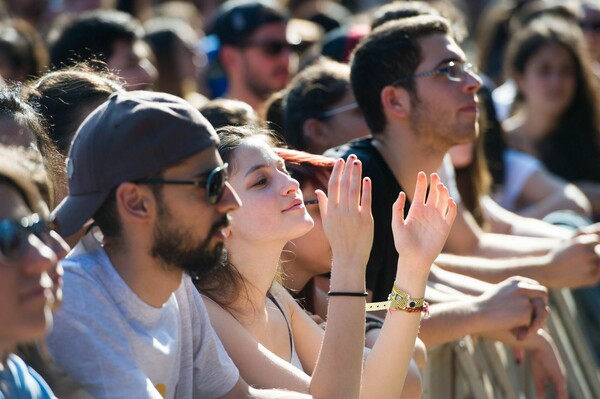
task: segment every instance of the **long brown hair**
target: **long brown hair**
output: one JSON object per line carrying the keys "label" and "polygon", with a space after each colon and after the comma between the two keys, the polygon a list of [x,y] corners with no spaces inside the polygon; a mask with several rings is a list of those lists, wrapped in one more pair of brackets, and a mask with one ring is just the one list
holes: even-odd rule
{"label": "long brown hair", "polygon": [[[576,86],[572,101],[561,116],[559,122],[550,133],[536,144],[542,161],[551,172],[569,181],[584,180],[600,181],[600,105],[597,80],[592,71],[592,63],[586,50],[582,32],[578,27],[562,18],[546,16],[534,20],[522,30],[517,33],[509,45],[507,53],[507,71],[513,77],[523,74],[529,61],[544,47],[551,44],[556,44],[562,47],[571,55],[575,68]],[[526,101],[520,90],[515,101],[518,106]]]}

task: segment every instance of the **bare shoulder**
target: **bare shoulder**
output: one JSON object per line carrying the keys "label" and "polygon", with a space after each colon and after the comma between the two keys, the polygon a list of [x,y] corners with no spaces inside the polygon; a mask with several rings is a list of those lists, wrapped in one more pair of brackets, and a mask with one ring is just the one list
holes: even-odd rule
{"label": "bare shoulder", "polygon": [[231,319],[235,320],[231,314],[225,309],[220,305],[209,297],[205,295],[201,294],[201,296],[212,323],[214,326],[215,321],[225,319]]}
{"label": "bare shoulder", "polygon": [[285,310],[292,316],[297,311],[302,309],[295,299],[280,283],[274,282],[270,290],[271,294],[275,297],[282,306],[285,306]]}

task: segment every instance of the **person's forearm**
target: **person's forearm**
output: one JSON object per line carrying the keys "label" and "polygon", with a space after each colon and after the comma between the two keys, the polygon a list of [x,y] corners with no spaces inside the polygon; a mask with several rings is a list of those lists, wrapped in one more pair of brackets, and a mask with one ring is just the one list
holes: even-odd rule
{"label": "person's forearm", "polygon": [[567,228],[554,225],[538,219],[522,217],[522,218],[511,225],[507,234],[531,237],[546,238],[567,239],[573,237],[573,231]]}
{"label": "person's forearm", "polygon": [[541,255],[545,254],[557,245],[558,240],[551,238],[529,237],[489,233],[485,233],[480,236],[479,244],[471,255],[492,258],[496,258],[516,256],[526,256]]}
{"label": "person's forearm", "polygon": [[[421,319],[421,312],[410,313],[398,310],[394,310],[387,313],[384,324],[376,342],[365,361],[361,391],[361,399],[368,398],[396,398],[400,397],[412,355]],[[395,284],[401,289],[405,291],[413,298],[422,298],[424,294],[427,275],[423,275],[404,273],[407,268],[402,266],[400,260]],[[427,267],[419,269],[427,271]]]}
{"label": "person's forearm", "polygon": [[422,321],[419,333],[419,337],[425,344],[428,349],[432,347],[454,341],[462,338],[469,334],[485,330],[485,326],[486,322],[483,315],[477,312],[477,304],[472,300],[465,300],[446,303],[435,304],[430,306],[431,318]]}
{"label": "person's forearm", "polygon": [[423,396],[423,391],[421,375],[420,371],[415,362],[411,360],[405,381],[400,399],[419,399]]}
{"label": "person's forearm", "polygon": [[458,300],[470,297],[470,295],[466,295],[440,282],[436,282],[428,281],[425,296],[426,300],[431,304],[449,302]]}
{"label": "person's forearm", "polygon": [[431,269],[428,283],[439,283],[452,289],[461,294],[469,296],[477,296],[481,294],[490,287],[490,284],[481,280],[462,274],[451,272],[440,267],[434,264]]}
{"label": "person's forearm", "polygon": [[[364,341],[365,307],[365,297],[339,296],[330,296],[328,303],[328,319],[323,341],[316,366],[311,378],[310,393],[321,398],[358,398],[360,390]],[[331,284],[330,291],[335,292],[365,292],[365,287],[364,269],[360,267],[350,267],[352,260],[335,259],[332,268]]]}
{"label": "person's forearm", "polygon": [[[590,217],[591,206],[585,197],[586,196],[580,195],[585,202],[578,201],[578,198],[573,198],[568,196],[568,192],[566,190],[556,192],[552,195],[546,197],[542,200],[534,203],[517,211],[519,215],[526,217],[540,219],[549,214],[558,210],[568,210],[574,212],[579,215],[586,218]],[[581,192],[573,186],[572,186],[576,191]]]}
{"label": "person's forearm", "polygon": [[521,276],[531,278],[544,284],[543,266],[549,261],[544,256],[514,258],[493,259],[459,256],[448,254],[441,254],[436,260],[436,264],[442,268],[449,271],[467,276],[490,283],[497,283],[513,276]]}
{"label": "person's forearm", "polygon": [[522,216],[507,210],[488,197],[484,197],[481,201],[484,213],[484,217],[490,228],[490,232],[500,234],[509,234],[532,237],[539,237],[565,239],[573,237],[573,232],[568,229],[550,224],[541,220]]}

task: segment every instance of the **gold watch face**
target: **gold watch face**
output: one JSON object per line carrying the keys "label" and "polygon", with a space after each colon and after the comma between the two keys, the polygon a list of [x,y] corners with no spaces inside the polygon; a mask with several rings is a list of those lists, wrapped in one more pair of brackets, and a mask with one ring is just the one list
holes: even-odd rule
{"label": "gold watch face", "polygon": [[415,300],[407,296],[400,295],[394,292],[390,294],[388,300],[392,301],[391,307],[396,309],[411,308],[421,308],[423,305],[424,299]]}

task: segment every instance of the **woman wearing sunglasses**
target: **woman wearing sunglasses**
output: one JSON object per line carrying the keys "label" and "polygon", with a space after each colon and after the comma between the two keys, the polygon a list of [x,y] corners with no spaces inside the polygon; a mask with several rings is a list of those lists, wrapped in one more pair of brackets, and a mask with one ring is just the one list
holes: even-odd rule
{"label": "woman wearing sunglasses", "polygon": [[17,346],[42,340],[51,324],[53,305],[59,302],[61,281],[57,261],[59,257],[64,256],[64,252],[57,237],[50,232],[48,220],[49,213],[45,202],[42,198],[39,187],[48,188],[48,180],[42,167],[27,151],[0,146],[0,230],[0,321],[0,398],[54,398],[53,393],[43,379],[19,357],[15,353]]}
{"label": "woman wearing sunglasses", "polygon": [[[373,223],[370,206],[371,180],[361,180],[361,163],[354,157],[336,161],[328,189],[329,198],[322,192],[317,193],[327,239],[331,242],[333,256],[329,297],[328,323],[324,332],[275,280],[282,250],[288,241],[303,235],[313,227],[313,221],[306,210],[298,182],[290,177],[283,161],[274,151],[275,142],[268,132],[232,127],[220,129],[220,155],[230,166],[230,183],[242,200],[242,207],[232,213],[232,222],[226,243],[227,262],[216,268],[197,285],[200,291],[209,298],[205,302],[214,327],[245,380],[255,386],[284,388],[323,396],[344,385],[356,387],[357,392],[349,391],[340,397],[382,398],[400,397],[413,349],[421,315],[428,309],[422,299],[430,266],[442,247],[456,213],[455,205],[436,175],[432,176],[429,198],[425,201],[427,178],[423,173],[419,175],[415,198],[407,218],[402,218],[405,196],[401,194],[394,208],[394,236],[402,255],[391,303],[382,304],[391,307],[378,342],[367,356],[363,368],[356,370],[354,363],[342,361],[352,351],[362,357],[364,349],[365,269],[372,243]],[[357,372],[357,378],[349,380],[348,373]]]}

